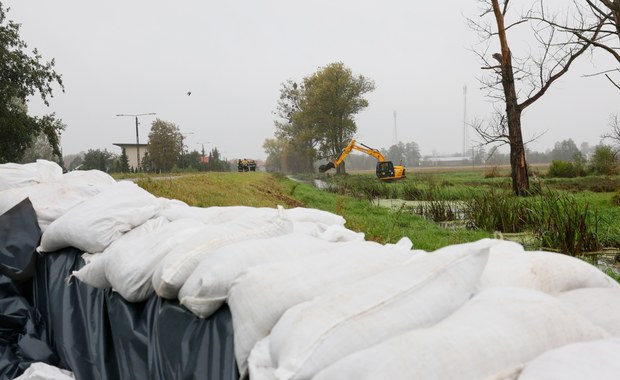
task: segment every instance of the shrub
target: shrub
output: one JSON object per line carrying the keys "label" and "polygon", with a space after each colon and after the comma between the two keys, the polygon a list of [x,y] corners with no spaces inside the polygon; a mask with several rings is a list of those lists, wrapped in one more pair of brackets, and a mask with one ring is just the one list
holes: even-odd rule
{"label": "shrub", "polygon": [[595,148],[594,156],[591,158],[590,165],[590,169],[593,173],[601,175],[613,175],[618,173],[618,164],[615,157],[611,147],[603,145],[600,145]]}
{"label": "shrub", "polygon": [[577,174],[577,170],[574,164],[570,162],[558,160],[553,160],[548,170],[548,176],[552,177],[567,178],[574,178]]}

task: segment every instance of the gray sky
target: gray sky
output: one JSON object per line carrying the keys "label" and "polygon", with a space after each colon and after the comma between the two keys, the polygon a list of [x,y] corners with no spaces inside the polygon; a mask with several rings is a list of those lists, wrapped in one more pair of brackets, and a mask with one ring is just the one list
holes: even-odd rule
{"label": "gray sky", "polygon": [[[114,142],[135,143],[135,119],[114,115],[156,112],[158,118],[177,124],[186,136],[189,150],[199,150],[202,142],[207,150],[215,146],[228,158],[248,157],[265,158],[262,143],[274,134],[273,119],[281,83],[288,79],[301,80],[329,63],[341,61],[354,72],[376,81],[376,90],[367,96],[370,106],[357,116],[358,140],[377,149],[393,144],[395,109],[398,141],[418,143],[423,154],[461,152],[463,143],[464,98],[463,86],[467,86],[467,119],[488,117],[493,108],[479,88],[480,64],[470,49],[479,39],[466,25],[464,16],[476,16],[476,0],[419,1],[391,0],[309,0],[216,1],[108,0],[102,3],[79,0],[4,0],[4,5],[11,8],[7,18],[22,24],[21,37],[47,59],[56,59],[56,71],[64,76],[65,94],[58,91],[47,109],[34,97],[29,105],[32,114],[56,113],[68,126],[61,139],[64,155],[98,148],[120,153]],[[570,138],[578,145],[585,141],[594,146],[608,129],[609,114],[620,112],[620,95],[603,77],[583,78],[583,74],[615,67],[597,56],[585,59],[552,87],[551,91],[526,111],[523,121],[524,139],[546,130],[546,134],[529,147],[540,152],[553,147],[554,142]],[[153,116],[140,117],[140,142],[145,143]]]}

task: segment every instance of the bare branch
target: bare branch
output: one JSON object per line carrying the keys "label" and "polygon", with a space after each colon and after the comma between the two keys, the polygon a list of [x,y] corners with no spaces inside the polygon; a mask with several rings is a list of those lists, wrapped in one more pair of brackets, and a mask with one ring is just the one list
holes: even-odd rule
{"label": "bare branch", "polygon": [[620,83],[616,82],[612,79],[611,78],[608,74],[605,74],[605,75],[607,78],[612,84],[613,85],[618,89],[620,90]]}

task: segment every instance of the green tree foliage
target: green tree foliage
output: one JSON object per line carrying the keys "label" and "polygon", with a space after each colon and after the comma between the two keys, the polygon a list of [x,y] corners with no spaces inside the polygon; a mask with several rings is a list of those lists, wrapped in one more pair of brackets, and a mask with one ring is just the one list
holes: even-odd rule
{"label": "green tree foliage", "polygon": [[400,142],[397,144],[391,146],[387,151],[382,149],[382,154],[385,156],[386,160],[393,161],[396,166],[401,164],[407,166],[416,166],[420,163],[421,156],[418,144],[414,142],[406,143]]}
{"label": "green tree foliage", "polygon": [[556,142],[553,149],[550,154],[552,160],[567,161],[571,161],[575,156],[575,155],[580,153],[580,150],[572,139],[567,139],[569,140],[564,140],[560,142]]}
{"label": "green tree foliage", "polygon": [[226,160],[222,159],[221,155],[217,147],[214,147],[209,154],[209,161],[207,165],[207,170],[212,171],[222,172],[226,171],[230,171],[230,168]]}
{"label": "green tree foliage", "polygon": [[263,148],[267,156],[265,165],[268,171],[273,172],[284,172],[285,166],[283,159],[285,147],[284,147],[286,143],[284,139],[270,138],[265,140],[263,144]]}
{"label": "green tree foliage", "polygon": [[43,159],[53,161],[57,159],[54,151],[45,134],[41,133],[36,137],[31,146],[27,147],[25,151],[22,158],[21,163],[27,163],[36,161],[38,159]]}
{"label": "green tree foliage", "polygon": [[350,69],[346,67],[340,61],[321,68],[311,76],[304,79],[305,95],[302,108],[307,122],[313,125],[317,133],[321,138],[318,149],[323,157],[335,157],[345,148],[356,132],[357,128],[354,117],[370,104],[363,96],[376,88],[373,81],[361,75],[354,75]]}
{"label": "green tree foliage", "polygon": [[156,119],[152,124],[151,130],[148,137],[149,155],[150,162],[153,170],[164,172],[169,172],[175,167],[179,166],[181,157],[183,152],[183,136],[178,128],[175,124],[158,119]]}
{"label": "green tree foliage", "polygon": [[619,170],[617,159],[611,147],[606,145],[600,145],[595,148],[595,151],[590,161],[590,169],[594,174],[603,175],[611,175],[618,174]]}
{"label": "green tree foliage", "polygon": [[118,163],[118,170],[122,173],[128,173],[129,171],[129,160],[125,148],[122,148],[122,152],[119,158]]}
{"label": "green tree foliage", "polygon": [[[321,68],[313,74],[303,79],[302,84],[290,80],[282,84],[276,114],[278,118],[275,122],[276,130],[276,141],[270,140],[265,141],[264,147],[269,155],[274,153],[274,157],[268,157],[268,167],[279,168],[280,170],[296,172],[311,171],[316,157],[336,157],[353,137],[357,129],[354,118],[358,113],[368,106],[368,101],[362,96],[375,89],[374,82],[361,75],[356,75],[340,61]],[[342,166],[339,171],[344,170]]]}
{"label": "green tree foliage", "polygon": [[114,170],[118,157],[114,154],[106,150],[95,149],[97,150],[90,149],[84,156],[84,159],[82,165],[79,169],[82,170],[99,170],[104,172],[108,172]]}
{"label": "green tree foliage", "polygon": [[35,48],[30,55],[26,50],[28,46],[20,37],[19,24],[7,19],[6,15],[8,10],[0,2],[0,163],[9,162],[20,162],[27,148],[32,147],[40,134],[44,134],[49,142],[56,157],[60,160],[61,156],[59,135],[65,127],[61,120],[56,119],[54,114],[38,117],[32,117],[27,114],[26,99],[38,93],[45,104],[49,106],[48,99],[53,97],[52,85],[57,84],[63,89],[62,77],[54,71],[55,60],[47,62],[42,61],[42,57]]}
{"label": "green tree foliage", "polygon": [[548,170],[548,176],[552,177],[565,178],[572,178],[577,176],[577,172],[575,167],[573,163],[567,161],[557,160],[553,160]]}
{"label": "green tree foliage", "polygon": [[288,147],[287,152],[287,161],[286,165],[290,171],[297,172],[309,172],[313,170],[313,165],[316,154],[316,147],[321,138],[317,132],[315,126],[309,118],[307,113],[303,111],[304,99],[306,95],[304,85],[289,80],[281,85],[280,95],[280,99],[278,100],[276,114],[279,119],[275,121],[277,139],[282,140],[282,145]]}

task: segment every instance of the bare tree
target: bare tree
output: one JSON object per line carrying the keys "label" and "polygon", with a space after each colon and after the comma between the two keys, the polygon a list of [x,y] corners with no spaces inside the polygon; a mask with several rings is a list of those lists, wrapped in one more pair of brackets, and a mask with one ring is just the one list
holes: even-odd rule
{"label": "bare tree", "polygon": [[[509,0],[480,0],[481,14],[479,19],[468,19],[470,27],[479,33],[482,42],[487,44],[475,52],[483,64],[482,69],[491,73],[480,80],[490,99],[503,103],[505,110],[499,111],[500,116],[485,127],[480,123],[474,127],[487,143],[502,141],[509,144],[512,184],[513,193],[517,195],[525,195],[529,193],[529,181],[525,153],[525,145],[522,134],[521,116],[523,111],[543,96],[553,83],[566,73],[573,62],[588,49],[591,44],[570,33],[561,33],[553,24],[540,22],[530,17],[527,13],[508,18]],[[530,28],[528,34],[534,42],[535,49],[520,57],[513,56],[508,41],[508,33],[526,26]],[[490,54],[489,50],[496,37],[501,51]],[[536,3],[532,3],[531,11]]]}
{"label": "bare tree", "polygon": [[[561,31],[570,33],[578,38],[579,43],[586,43],[607,53],[620,64],[620,0],[573,0],[570,4],[573,11],[573,18],[551,18],[545,11],[545,0],[539,0],[539,6],[528,16],[533,20],[549,25]],[[620,80],[612,78],[613,73],[620,74],[620,68],[616,67],[601,71],[587,76],[604,75],[620,91]]]}
{"label": "bare tree", "polygon": [[611,140],[613,147],[614,151],[614,155],[617,156],[620,154],[620,118],[616,115],[611,115],[609,124],[611,128],[611,131],[601,136],[604,139]]}

